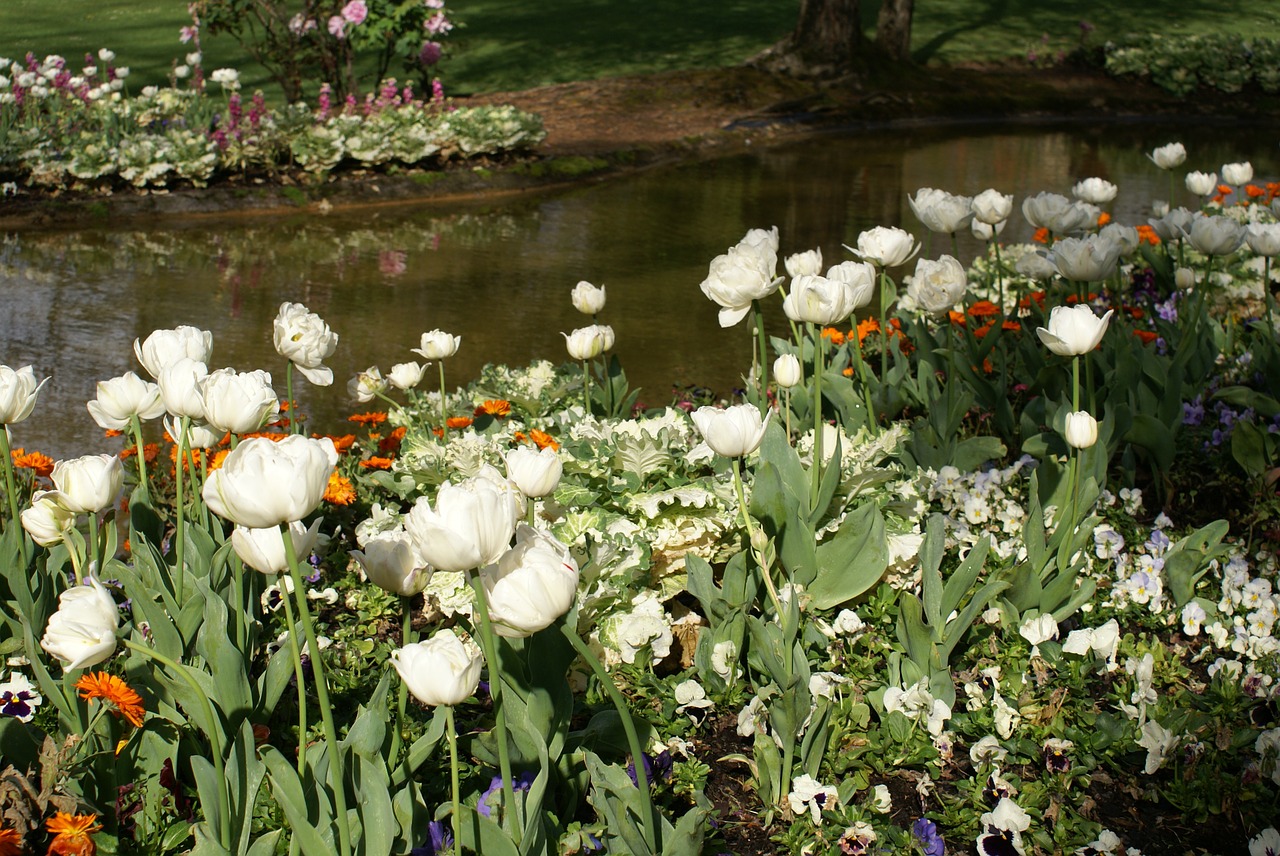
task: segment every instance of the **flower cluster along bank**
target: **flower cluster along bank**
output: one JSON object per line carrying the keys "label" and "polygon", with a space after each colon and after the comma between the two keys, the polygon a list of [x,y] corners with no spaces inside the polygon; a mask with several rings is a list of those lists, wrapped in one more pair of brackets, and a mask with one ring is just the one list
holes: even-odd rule
{"label": "flower cluster along bank", "polygon": [[540,118],[508,106],[455,107],[438,87],[424,97],[390,78],[360,100],[353,93],[339,100],[327,86],[321,88],[315,106],[298,101],[283,107],[268,106],[261,92],[244,97],[236,69],[216,69],[203,76],[199,51],[186,56],[186,74],[163,87],[147,86],[134,96],[127,93],[128,67],[114,65],[114,54],[104,49],[97,57],[88,56],[79,72],[62,56],[0,60],[0,174],[7,196],[23,188],[106,190],[126,184],[137,188],[200,187],[231,176],[293,174],[318,178],[346,164],[360,167],[421,166],[436,168],[451,160],[530,150],[545,137]]}
{"label": "flower cluster along bank", "polygon": [[[124,445],[119,453],[52,461],[15,443],[45,390],[33,367],[0,367],[0,459],[5,467],[0,598],[6,660],[0,688],[0,742],[8,768],[0,852],[313,854],[500,853],[1084,854],[1280,853],[1280,634],[1278,333],[1270,258],[1280,252],[1276,194],[1242,161],[1170,185],[1191,207],[1153,200],[1145,224],[1109,222],[1120,188],[1098,177],[1022,200],[1021,215],[1043,233],[1034,245],[999,242],[1016,200],[993,189],[970,197],[925,187],[910,198],[922,227],[941,242],[967,228],[987,245],[976,259],[927,252],[910,230],[879,226],[849,237],[849,257],[833,264],[814,249],[785,253],[778,229],[754,229],[710,263],[702,286],[726,333],[750,336],[753,358],[734,401],[681,395],[667,407],[640,408],[616,354],[607,289],[582,280],[564,294],[589,323],[564,333],[567,362],[489,367],[463,387],[445,376],[469,335],[429,329],[390,367],[368,366],[344,386],[360,411],[334,433],[318,434],[294,405],[296,384],[337,387],[330,357],[347,344],[302,303],[283,302],[271,326],[279,367],[211,368],[216,342],[196,326],[158,330],[132,344],[140,371],[101,381],[86,414]],[[1152,152],[1153,168],[1174,172],[1190,155],[1176,142]],[[765,313],[781,313],[791,335],[764,336]]]}

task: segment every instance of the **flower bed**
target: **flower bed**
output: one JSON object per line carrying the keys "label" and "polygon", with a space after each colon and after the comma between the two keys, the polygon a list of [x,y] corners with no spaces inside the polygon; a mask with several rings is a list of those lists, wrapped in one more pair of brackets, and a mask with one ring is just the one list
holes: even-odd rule
{"label": "flower bed", "polygon": [[[726,328],[750,327],[754,352],[739,403],[686,400],[640,413],[613,348],[604,289],[580,282],[569,298],[594,323],[564,334],[571,363],[489,368],[468,386],[450,389],[445,370],[467,337],[433,329],[393,367],[364,370],[346,388],[361,407],[348,430],[313,436],[290,405],[296,383],[333,384],[326,361],[340,343],[321,317],[286,302],[272,327],[285,372],[283,400],[267,372],[208,371],[213,337],[193,327],[157,331],[133,346],[146,373],[102,381],[88,411],[99,426],[125,435],[122,453],[55,462],[7,444],[39,402],[35,370],[0,367],[7,512],[0,544],[7,655],[0,736],[7,772],[0,851],[130,852],[339,853],[943,853],[1182,853],[1188,848],[1276,853],[1280,783],[1276,621],[1277,350],[1270,260],[1280,249],[1273,197],[1243,163],[1186,179],[1199,210],[1160,208],[1139,228],[1106,223],[1118,189],[1099,178],[1022,202],[1042,245],[998,244],[1014,200],[993,190],[972,199],[926,188],[910,199],[920,221],[941,237],[970,228],[989,248],[968,266],[947,255],[922,260],[914,234],[880,226],[856,236],[852,260],[826,266],[816,250],[780,257],[777,230],[754,230],[712,263],[702,287]],[[767,302],[787,315],[792,337],[756,336]],[[1186,157],[1176,143],[1151,153],[1157,168],[1176,170]],[[142,423],[164,416],[166,440],[150,444]],[[1159,816],[1160,826],[1135,825],[1118,806]]]}

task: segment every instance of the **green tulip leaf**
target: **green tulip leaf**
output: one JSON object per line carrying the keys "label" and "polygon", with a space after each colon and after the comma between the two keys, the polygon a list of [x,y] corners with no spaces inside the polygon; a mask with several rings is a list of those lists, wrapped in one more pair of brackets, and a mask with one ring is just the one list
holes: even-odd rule
{"label": "green tulip leaf", "polygon": [[831,608],[863,594],[879,581],[888,566],[888,543],[883,516],[875,503],[866,503],[848,514],[835,535],[818,546],[816,552],[818,572],[808,590],[817,609]]}

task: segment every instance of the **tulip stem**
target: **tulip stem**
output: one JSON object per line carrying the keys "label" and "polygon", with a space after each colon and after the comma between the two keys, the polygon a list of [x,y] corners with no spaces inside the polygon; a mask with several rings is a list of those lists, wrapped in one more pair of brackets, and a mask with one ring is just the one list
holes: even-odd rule
{"label": "tulip stem", "polygon": [[767,378],[768,372],[768,350],[766,334],[764,329],[763,314],[759,299],[752,300],[752,306],[754,327],[757,338],[759,353],[759,369],[756,378],[759,385],[761,406],[763,410],[767,401],[768,382]]}
{"label": "tulip stem", "polygon": [[887,316],[889,292],[888,288],[889,280],[886,270],[882,269],[880,273],[879,290],[880,305],[879,322],[881,337],[880,371],[879,377],[881,385],[886,382],[887,374],[887,364],[889,345],[889,328]]}
{"label": "tulip stem", "polygon": [[[397,720],[392,736],[390,759],[392,766],[396,765],[403,738],[403,732],[405,728],[408,684],[401,680],[397,702]],[[412,627],[412,598],[400,596],[402,610],[401,647],[406,646],[418,641]],[[452,707],[448,707],[448,724],[452,740],[453,718]],[[459,841],[455,831],[455,841]],[[455,812],[456,810],[456,793],[455,795]]]}
{"label": "tulip stem", "polygon": [[587,360],[582,359],[583,389],[584,416],[591,416],[591,405],[590,378]]}
{"label": "tulip stem", "polygon": [[1275,330],[1272,313],[1272,295],[1270,283],[1270,256],[1264,256],[1263,293],[1263,298],[1267,325],[1268,339],[1268,343],[1274,343],[1275,337]]}
{"label": "tulip stem", "polygon": [[[446,727],[450,758],[451,788],[452,809],[451,816],[455,853],[461,856],[462,848],[460,813],[460,776],[457,746],[457,736],[453,705],[445,705]],[[402,681],[401,686],[402,690],[401,697],[402,703],[407,691],[407,684]]]}
{"label": "tulip stem", "polygon": [[225,769],[224,750],[222,744],[223,725],[216,716],[211,701],[198,682],[193,679],[186,669],[173,660],[151,648],[140,645],[129,639],[124,639],[124,645],[134,651],[165,665],[188,685],[200,700],[206,722],[206,732],[212,745],[221,821],[218,831],[219,840],[223,848],[229,850],[231,846],[231,838],[229,824],[231,816],[230,807],[229,784]]}
{"label": "tulip stem", "polygon": [[305,771],[308,722],[305,686],[305,678],[297,636],[297,627],[289,594],[285,589],[284,577],[278,577],[288,630],[287,637],[294,670],[298,701],[298,730],[297,767],[300,778]]}
{"label": "tulip stem", "polygon": [[660,836],[661,828],[656,807],[653,803],[648,776],[644,766],[644,752],[631,714],[625,699],[608,673],[590,648],[578,635],[567,620],[560,623],[562,633],[592,670],[601,685],[609,695],[620,717],[633,759],[636,786],[640,790],[646,809],[643,819],[645,841],[651,854],[658,854],[662,852]]}
{"label": "tulip stem", "polygon": [[19,525],[20,515],[15,484],[12,455],[8,435],[8,425],[0,425],[0,453],[3,457],[4,469],[6,484],[6,494],[10,512],[9,526]]}
{"label": "tulip stem", "polygon": [[476,611],[480,619],[480,639],[489,672],[489,689],[493,702],[497,735],[497,744],[505,810],[503,816],[504,826],[510,823],[514,841],[518,846],[522,836],[522,817],[515,800],[505,713],[502,703],[502,675],[497,653],[497,641],[493,630],[488,607],[487,596],[478,572],[472,571],[467,573],[475,596]]}
{"label": "tulip stem", "polygon": [[138,470],[139,486],[142,490],[144,501],[149,504],[150,499],[149,490],[149,481],[147,471],[145,455],[145,449],[139,416],[135,413],[130,415],[131,428],[136,448],[136,457]]}
{"label": "tulip stem", "polygon": [[[863,393],[865,405],[867,412],[867,426],[873,437],[878,433],[878,419],[874,406],[868,372],[862,353],[861,341],[855,329],[851,337],[850,348],[854,354],[857,375],[863,387]],[[884,343],[887,345],[887,338]]]}
{"label": "tulip stem", "polygon": [[447,414],[447,400],[445,384],[444,364],[443,359],[439,360],[440,405],[442,439],[447,443],[447,423],[448,419]]}
{"label": "tulip stem", "polygon": [[[98,542],[99,529],[98,524],[97,512],[89,512],[88,517],[87,564],[90,575],[101,579],[102,573],[98,556],[99,547]],[[77,579],[78,584],[83,581]]]}
{"label": "tulip stem", "polygon": [[185,552],[185,519],[184,506],[185,502],[184,489],[185,453],[190,417],[182,416],[179,421],[179,436],[177,440],[176,472],[175,476],[176,490],[175,504],[176,522],[174,537],[175,577],[175,598],[178,603],[184,602]]}
{"label": "tulip stem", "polygon": [[1003,274],[1003,265],[998,241],[993,236],[991,243],[994,249],[998,288],[998,294],[1000,310],[1002,316],[1006,313],[1006,309],[1004,299]]}
{"label": "tulip stem", "polygon": [[810,508],[815,510],[818,500],[822,478],[823,456],[823,432],[824,424],[822,416],[822,380],[824,372],[824,340],[819,333],[815,333],[816,329],[815,325],[809,324],[810,337],[814,340],[815,357],[814,390],[813,394],[814,424],[814,435],[812,447],[812,456],[810,498]]}
{"label": "tulip stem", "polygon": [[350,856],[351,838],[346,804],[343,750],[338,740],[321,653],[306,597],[305,581],[299,567],[291,530],[288,524],[281,524],[281,536],[285,548],[289,571],[294,583],[294,596],[298,599],[299,614],[307,641],[311,660],[322,721],[330,756],[329,778],[334,798],[334,807],[337,824],[339,851],[343,856]]}
{"label": "tulip stem", "polygon": [[[754,527],[747,506],[741,473],[741,458],[736,457],[732,459],[735,491],[748,537],[748,542],[754,550]],[[764,582],[780,621],[784,618],[780,598],[771,576],[771,568],[767,565],[763,550],[757,556]]]}

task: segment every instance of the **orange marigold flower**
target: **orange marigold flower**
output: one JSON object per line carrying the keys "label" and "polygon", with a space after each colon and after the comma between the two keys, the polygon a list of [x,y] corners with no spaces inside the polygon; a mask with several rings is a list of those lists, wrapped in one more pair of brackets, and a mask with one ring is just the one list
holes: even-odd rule
{"label": "orange marigold flower", "polygon": [[952,310],[947,313],[951,324],[961,326],[966,326],[966,319],[963,313]]}
{"label": "orange marigold flower", "polygon": [[1105,211],[1101,212],[1097,220],[1097,226],[1100,228],[1105,226],[1111,222],[1111,215]]}
{"label": "orange marigold flower", "polygon": [[1002,314],[1000,308],[992,302],[988,300],[979,300],[969,307],[967,312],[970,316],[977,317],[989,317]]}
{"label": "orange marigold flower", "polygon": [[334,505],[345,506],[353,504],[357,497],[353,484],[349,479],[341,475],[335,470],[330,476],[322,500]]}
{"label": "orange marigold flower", "polygon": [[[1081,298],[1076,294],[1069,294],[1064,301],[1068,304],[1074,304],[1079,302]],[[1086,296],[1085,301],[1093,301],[1098,298],[1098,294],[1094,292],[1089,292]]]}
{"label": "orange marigold flower", "polygon": [[104,438],[111,438],[118,437],[123,435],[123,431],[116,429],[108,429],[104,431]]}
{"label": "orange marigold flower", "polygon": [[1146,243],[1152,246],[1160,246],[1161,240],[1153,227],[1147,224],[1142,224],[1136,227],[1140,243]]}
{"label": "orange marigold flower", "polygon": [[208,468],[210,472],[220,469],[231,450],[224,449],[218,451],[211,457]]}
{"label": "orange marigold flower", "polygon": [[868,318],[858,324],[856,330],[859,343],[861,344],[870,333],[880,331],[880,326],[877,319],[873,318]]}
{"label": "orange marigold flower", "polygon": [[26,453],[22,448],[12,451],[13,463],[14,467],[33,470],[37,476],[48,477],[51,473],[55,462],[50,457],[39,452]]}
{"label": "orange marigold flower", "polygon": [[114,713],[125,718],[136,727],[141,727],[145,710],[142,699],[123,679],[105,672],[94,672],[83,675],[74,686],[81,691],[79,696],[85,700],[100,699],[115,706]]}
{"label": "orange marigold flower", "polygon": [[1158,338],[1158,333],[1154,331],[1140,330],[1136,329],[1133,332],[1144,344],[1148,344],[1154,341]]}
{"label": "orange marigold flower", "polygon": [[821,332],[821,337],[830,340],[835,347],[841,345],[845,342],[846,338],[844,333],[838,329],[833,327],[824,327]]}
{"label": "orange marigold flower", "polygon": [[1048,227],[1042,227],[1037,229],[1033,235],[1033,241],[1042,244],[1048,244],[1050,233]]}
{"label": "orange marigold flower", "polygon": [[1021,323],[1015,320],[1007,319],[1002,322],[1002,329],[1006,331],[1021,331],[1022,327]]}
{"label": "orange marigold flower", "polygon": [[1280,182],[1268,182],[1266,185],[1267,196],[1269,201],[1280,195]]}
{"label": "orange marigold flower", "polygon": [[360,424],[380,424],[386,421],[388,415],[384,412],[378,412],[368,412],[361,414],[354,414],[348,417],[348,421]]}
{"label": "orange marigold flower", "polygon": [[485,400],[481,405],[477,406],[474,412],[475,416],[488,415],[500,418],[508,416],[511,410],[510,401],[499,399],[497,400]]}
{"label": "orange marigold flower", "polygon": [[470,427],[473,423],[472,417],[447,417],[446,424],[449,429],[458,430]]}
{"label": "orange marigold flower", "polygon": [[975,338],[982,338],[990,332],[993,325],[989,323],[977,328],[973,331]]}
{"label": "orange marigold flower", "polygon": [[336,451],[340,454],[347,452],[354,444],[356,439],[355,434],[346,434],[341,436],[333,435],[312,435],[317,438],[327,436],[333,443]]}
{"label": "orange marigold flower", "polygon": [[990,374],[994,372],[994,365],[988,357],[983,360],[983,370],[986,374]]}
{"label": "orange marigold flower", "polygon": [[852,366],[846,366],[842,371],[843,376],[852,378],[854,374],[854,370]]}
{"label": "orange marigold flower", "polygon": [[393,430],[390,435],[379,440],[378,447],[380,453],[387,454],[395,454],[399,449],[403,438],[407,431],[407,427],[401,426]]}
{"label": "orange marigold flower", "polygon": [[0,856],[21,856],[23,849],[22,837],[17,830],[6,827],[0,827]]}
{"label": "orange marigold flower", "polygon": [[265,431],[260,431],[256,432],[252,432],[240,435],[241,440],[254,438],[261,439],[265,439],[274,442],[279,442],[291,435],[286,433]]}
{"label": "orange marigold flower", "polygon": [[1263,196],[1266,192],[1264,189],[1253,184],[1247,184],[1244,189],[1247,196],[1251,198],[1257,198]]}
{"label": "orange marigold flower", "polygon": [[364,468],[371,469],[388,470],[394,463],[393,459],[384,457],[378,457],[374,456],[360,462],[360,466]]}
{"label": "orange marigold flower", "polygon": [[[183,464],[184,470],[190,470],[192,463],[198,468],[203,466],[205,458],[205,452],[201,449],[187,449],[187,455],[184,459]],[[178,451],[175,445],[170,451],[169,457],[175,468],[177,464]]]}
{"label": "orange marigold flower", "polygon": [[1233,191],[1232,185],[1224,184],[1220,184],[1216,187],[1219,194],[1226,195],[1230,195]]}
{"label": "orange marigold flower", "polygon": [[1125,313],[1129,314],[1131,318],[1138,319],[1144,317],[1144,311],[1140,307],[1132,306],[1123,306],[1122,308]]}
{"label": "orange marigold flower", "polygon": [[96,824],[97,814],[78,815],[57,811],[54,817],[46,820],[46,829],[55,836],[51,842],[47,851],[47,856],[96,856],[96,846],[91,837],[92,833],[99,831],[103,828]]}
{"label": "orange marigold flower", "polygon": [[531,429],[529,433],[529,437],[535,444],[541,450],[549,447],[558,451],[560,447],[558,442],[550,435],[537,429]]}
{"label": "orange marigold flower", "polygon": [[1043,307],[1046,297],[1045,292],[1041,291],[1031,292],[1027,297],[1025,297],[1019,300],[1019,307],[1023,309],[1030,309],[1033,299],[1039,306]]}

